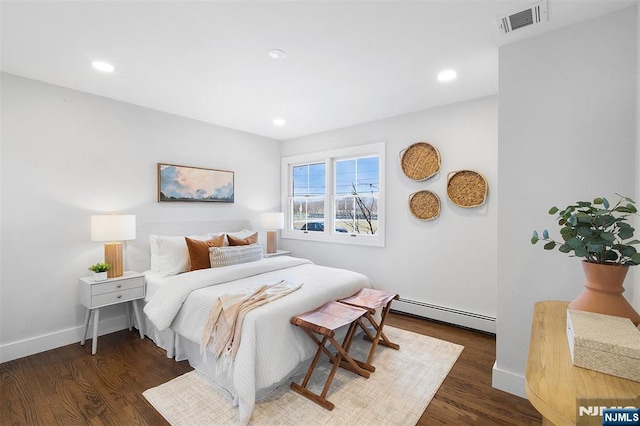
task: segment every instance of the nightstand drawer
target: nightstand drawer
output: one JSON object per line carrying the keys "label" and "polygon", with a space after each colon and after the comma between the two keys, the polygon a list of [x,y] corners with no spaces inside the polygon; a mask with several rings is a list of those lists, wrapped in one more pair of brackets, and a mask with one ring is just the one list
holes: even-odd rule
{"label": "nightstand drawer", "polygon": [[79,278],[79,302],[89,309],[95,309],[102,306],[125,302],[145,297],[145,278],[143,274],[127,271],[123,276],[110,278],[105,281],[96,282],[92,277]]}
{"label": "nightstand drawer", "polygon": [[92,295],[91,300],[91,306],[102,306],[115,303],[120,303],[126,301],[138,299],[144,297],[144,286],[139,286],[141,287],[137,287],[114,292],[95,295],[96,294]]}
{"label": "nightstand drawer", "polygon": [[136,288],[144,288],[144,278],[140,277],[135,277],[135,278],[116,280],[118,281],[107,281],[102,283],[96,284],[91,285],[91,293],[92,297],[103,294],[116,292],[120,292]]}

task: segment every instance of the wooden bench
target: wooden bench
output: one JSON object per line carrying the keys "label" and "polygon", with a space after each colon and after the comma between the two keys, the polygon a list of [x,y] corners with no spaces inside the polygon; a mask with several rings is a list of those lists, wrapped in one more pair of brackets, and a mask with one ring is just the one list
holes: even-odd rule
{"label": "wooden bench", "polygon": [[[340,303],[361,308],[366,310],[365,317],[373,327],[376,336],[366,327],[361,317],[357,320],[357,324],[361,327],[365,334],[365,338],[373,342],[367,358],[366,363],[359,362],[360,367],[372,372],[376,369],[371,363],[374,354],[378,344],[383,345],[398,350],[400,345],[391,342],[383,332],[383,328],[393,300],[399,299],[398,293],[391,293],[381,290],[367,288],[363,288],[359,292],[352,296],[339,300]],[[382,309],[380,322],[378,324],[374,317],[378,309]]]}
{"label": "wooden bench", "polygon": [[[367,310],[333,301],[331,301],[316,309],[291,318],[291,323],[301,328],[318,346],[316,353],[301,385],[294,382],[290,383],[292,389],[328,410],[334,409],[334,404],[327,400],[326,396],[339,365],[348,366],[349,370],[367,378],[371,376],[369,372],[361,367],[348,353],[358,320],[367,314]],[[320,395],[311,392],[307,386],[320,357],[323,352],[327,354],[333,364],[332,368]],[[337,329],[346,325],[350,325],[341,345],[334,337]],[[335,355],[330,352],[326,346],[327,342],[331,343],[337,351]],[[323,336],[320,340],[316,335]]]}

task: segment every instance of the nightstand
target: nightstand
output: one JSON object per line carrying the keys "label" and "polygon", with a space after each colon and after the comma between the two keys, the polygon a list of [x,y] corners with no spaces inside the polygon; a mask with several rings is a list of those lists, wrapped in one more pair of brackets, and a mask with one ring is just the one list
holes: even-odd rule
{"label": "nightstand", "polygon": [[[108,279],[104,281],[94,281],[93,277],[79,278],[80,292],[80,301],[87,309],[84,324],[84,330],[81,342],[81,346],[85,344],[91,313],[93,313],[93,330],[92,353],[95,355],[97,348],[98,329],[100,308],[111,305],[129,302],[133,305],[134,313],[141,339],[144,338],[140,313],[137,301],[145,297],[145,283],[144,274],[135,272],[127,271],[122,276]],[[129,324],[129,331],[131,329],[129,305],[126,303],[127,317]]]}
{"label": "nightstand", "polygon": [[291,255],[291,251],[279,250],[278,250],[274,253],[266,253],[266,251],[263,255],[263,257],[267,258],[271,257],[282,256],[286,256]]}

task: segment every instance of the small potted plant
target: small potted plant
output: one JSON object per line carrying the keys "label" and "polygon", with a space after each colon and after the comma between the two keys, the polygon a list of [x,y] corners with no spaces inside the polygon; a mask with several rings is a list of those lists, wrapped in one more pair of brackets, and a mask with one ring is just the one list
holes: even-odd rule
{"label": "small potted plant", "polygon": [[94,281],[103,281],[107,279],[107,272],[110,268],[110,265],[106,263],[97,263],[95,264],[90,266],[88,269],[94,272]]}
{"label": "small potted plant", "polygon": [[640,317],[622,295],[625,290],[622,286],[629,266],[640,264],[640,255],[634,246],[640,243],[638,239],[633,239],[635,229],[628,222],[632,215],[638,215],[634,200],[618,194],[619,200],[612,206],[606,198],[595,198],[593,202],[581,201],[561,209],[554,206],[549,210],[549,214],[557,215],[556,219],[561,228],[562,243],[551,238],[546,228],[541,236],[534,230],[530,243],[535,244],[539,241],[545,241],[544,250],[552,250],[557,247],[560,252],[583,258],[583,268],[586,276],[585,291],[580,296],[570,303],[569,308],[625,317],[629,318],[637,325],[640,321]]}

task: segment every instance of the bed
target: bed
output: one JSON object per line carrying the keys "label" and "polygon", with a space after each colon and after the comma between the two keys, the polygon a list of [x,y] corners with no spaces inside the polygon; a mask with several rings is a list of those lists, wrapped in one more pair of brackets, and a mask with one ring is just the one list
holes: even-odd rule
{"label": "bed", "polygon": [[[147,294],[145,300],[143,329],[146,335],[167,352],[167,356],[179,361],[188,360],[193,367],[207,376],[229,392],[238,408],[241,423],[247,425],[256,402],[297,373],[305,369],[316,350],[315,344],[298,328],[289,323],[291,317],[319,306],[328,301],[350,296],[363,287],[371,287],[371,281],[363,275],[352,271],[315,265],[308,260],[287,256],[264,258],[234,265],[171,274],[184,267],[184,250],[175,250],[185,235],[201,239],[222,233],[243,237],[252,233],[250,222],[243,220],[209,220],[205,221],[160,222],[138,222],[138,238],[127,246],[128,269],[146,271]],[[240,343],[233,363],[223,357],[218,359],[209,351],[201,352],[202,331],[214,304],[219,296],[266,284],[274,284],[282,280],[296,285],[303,284],[298,290],[249,312],[243,322]],[[169,263],[173,262],[174,269],[168,272],[160,266],[166,266],[166,257],[159,265],[156,243],[157,236],[161,236],[173,245],[173,251],[169,257]]]}

